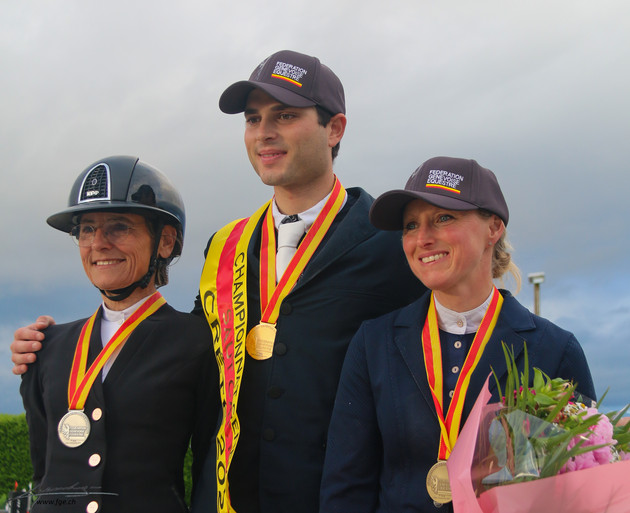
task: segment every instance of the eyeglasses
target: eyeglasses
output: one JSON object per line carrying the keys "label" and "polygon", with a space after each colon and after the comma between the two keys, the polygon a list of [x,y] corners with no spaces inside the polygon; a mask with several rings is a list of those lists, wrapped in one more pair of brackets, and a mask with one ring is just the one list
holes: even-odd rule
{"label": "eyeglasses", "polygon": [[97,229],[101,228],[102,234],[109,243],[114,244],[122,243],[128,236],[131,230],[135,229],[134,226],[120,221],[111,221],[98,226],[90,224],[84,223],[74,226],[70,232],[71,239],[80,247],[88,247],[93,244]]}

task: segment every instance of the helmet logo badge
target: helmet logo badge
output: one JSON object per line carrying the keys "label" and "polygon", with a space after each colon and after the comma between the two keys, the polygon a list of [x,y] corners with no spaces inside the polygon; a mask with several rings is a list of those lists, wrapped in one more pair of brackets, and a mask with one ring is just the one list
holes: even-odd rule
{"label": "helmet logo badge", "polygon": [[110,170],[108,165],[104,163],[100,163],[90,169],[86,175],[81,186],[79,194],[78,203],[82,203],[99,200],[111,200],[110,189]]}

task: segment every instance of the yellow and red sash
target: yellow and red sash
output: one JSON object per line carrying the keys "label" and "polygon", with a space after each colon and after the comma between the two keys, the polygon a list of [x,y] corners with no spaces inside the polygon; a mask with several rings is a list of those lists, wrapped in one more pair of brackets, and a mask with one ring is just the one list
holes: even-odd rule
{"label": "yellow and red sash", "polygon": [[82,410],[84,406],[94,381],[105,364],[112,355],[126,340],[133,331],[140,323],[159,309],[166,301],[159,292],[155,292],[129,316],[104,347],[86,372],[89,344],[98,309],[86,322],[83,327],[75,351],[68,386],[68,396],[69,410]]}
{"label": "yellow and red sash", "polygon": [[422,342],[425,367],[429,384],[432,394],[441,431],[438,460],[447,460],[458,437],[466,394],[472,374],[479,361],[495,327],[502,305],[503,299],[497,288],[493,286],[493,293],[488,307],[469,350],[458,378],[452,399],[445,418],[443,408],[443,379],[442,360],[437,318],[437,314],[434,301],[434,294],[432,293],[428,312],[422,333]]}
{"label": "yellow and red sash", "polygon": [[245,359],[245,342],[247,334],[248,305],[247,298],[247,251],[256,227],[264,215],[261,238],[260,261],[260,279],[261,321],[276,324],[282,299],[291,291],[341,207],[345,196],[345,191],[336,177],[333,190],[324,207],[303,239],[289,265],[277,284],[275,272],[276,242],[270,201],[265,204],[250,217],[232,222],[214,234],[208,249],[200,281],[200,294],[205,314],[212,332],[213,344],[219,369],[221,397],[223,406],[223,419],[217,436],[216,449],[217,511],[235,513],[230,501],[229,492],[228,471],[240,436],[240,426],[237,413],[237,406]]}
{"label": "yellow and red sash", "polygon": [[234,512],[229,499],[228,488],[228,472],[240,432],[240,427],[236,411],[245,358],[245,343],[247,331],[247,251],[253,233],[258,222],[271,203],[270,200],[249,218],[234,221],[217,232],[213,237],[208,250],[200,281],[200,293],[205,314],[212,332],[213,345],[219,370],[221,396],[223,408],[222,424],[217,434],[216,450],[217,512]]}

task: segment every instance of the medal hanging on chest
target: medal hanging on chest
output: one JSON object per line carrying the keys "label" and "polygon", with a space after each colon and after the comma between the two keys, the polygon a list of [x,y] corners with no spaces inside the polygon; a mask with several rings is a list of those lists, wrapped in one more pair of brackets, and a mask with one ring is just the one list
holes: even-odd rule
{"label": "medal hanging on chest", "polygon": [[427,474],[426,485],[429,495],[433,500],[436,506],[451,502],[452,497],[448,475],[448,472],[445,460],[437,460],[439,461],[432,466]]}
{"label": "medal hanging on chest", "polygon": [[494,287],[490,303],[486,311],[463,364],[446,417],[443,410],[443,376],[441,350],[437,317],[433,293],[422,333],[422,343],[425,368],[429,385],[432,395],[441,432],[439,446],[437,463],[432,466],[427,475],[426,484],[427,492],[437,506],[450,502],[452,498],[446,462],[456,442],[459,432],[466,394],[472,374],[476,367],[491,336],[497,321],[503,300],[499,291]]}
{"label": "medal hanging on chest", "polygon": [[271,207],[267,210],[262,227],[260,258],[260,289],[261,319],[260,323],[252,328],[246,338],[246,348],[251,357],[258,360],[264,360],[272,357],[276,334],[276,323],[279,316],[280,305],[295,285],[315,251],[323,239],[343,204],[346,194],[345,190],[336,177],[332,191],[323,208],[301,242],[283,274],[276,279],[276,238]]}
{"label": "medal hanging on chest", "polygon": [[58,435],[61,442],[68,447],[73,448],[82,445],[87,439],[90,433],[90,423],[88,417],[84,414],[83,410],[69,410],[61,419],[58,425]]}
{"label": "medal hanging on chest", "polygon": [[68,412],[61,419],[58,424],[58,437],[65,446],[72,448],[80,446],[88,439],[90,432],[90,422],[83,409],[92,386],[104,365],[115,351],[119,349],[133,331],[141,322],[159,309],[166,301],[159,292],[155,292],[137,309],[124,322],[101,351],[90,367],[86,370],[90,339],[98,310],[90,317],[83,327],[76,346],[68,386]]}
{"label": "medal hanging on chest", "polygon": [[276,333],[275,324],[261,322],[251,329],[246,338],[246,348],[251,357],[257,360],[264,360],[269,358],[272,356]]}

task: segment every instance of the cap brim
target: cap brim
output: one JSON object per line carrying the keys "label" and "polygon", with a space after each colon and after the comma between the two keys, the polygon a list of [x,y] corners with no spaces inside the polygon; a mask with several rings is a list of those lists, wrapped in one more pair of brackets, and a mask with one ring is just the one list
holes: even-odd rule
{"label": "cap brim", "polygon": [[444,208],[454,210],[476,210],[478,207],[470,203],[457,199],[433,194],[404,190],[393,190],[385,193],[378,197],[372,205],[369,214],[370,222],[377,228],[382,230],[393,231],[401,230],[403,227],[403,213],[405,208],[408,203],[416,199],[421,199],[433,205]]}
{"label": "cap brim", "polygon": [[296,107],[308,107],[316,105],[316,103],[300,95],[281,87],[274,85],[260,82],[250,81],[240,81],[229,86],[222,94],[219,101],[219,106],[222,112],[229,114],[234,114],[246,111],[245,110],[248,96],[253,89],[261,89],[279,102],[286,105]]}

